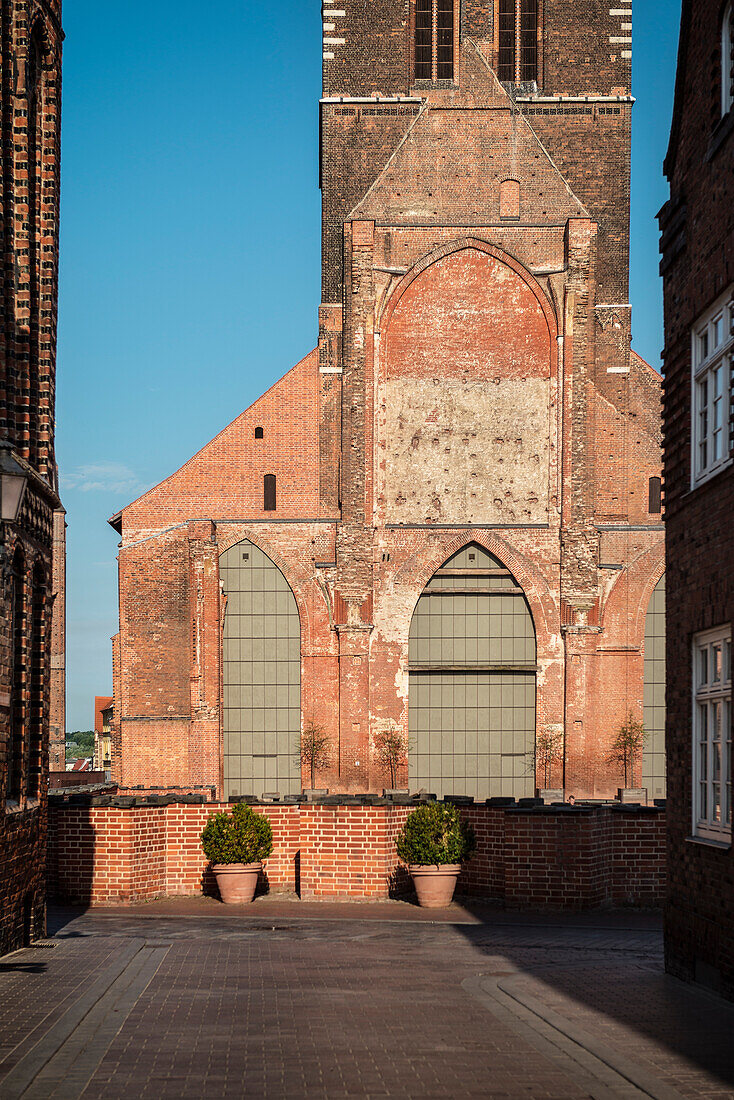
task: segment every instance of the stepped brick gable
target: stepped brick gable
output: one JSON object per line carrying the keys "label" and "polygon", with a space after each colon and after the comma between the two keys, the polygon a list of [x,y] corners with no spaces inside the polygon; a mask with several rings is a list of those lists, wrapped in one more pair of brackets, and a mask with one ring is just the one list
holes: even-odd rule
{"label": "stepped brick gable", "polygon": [[[300,735],[315,725],[328,744],[314,781],[333,792],[380,791],[390,785],[477,797],[533,795],[537,785],[593,798],[614,795],[625,779],[607,760],[609,744],[630,711],[651,728],[641,773],[650,799],[663,796],[661,673],[663,538],[660,505],[660,377],[630,350],[628,274],[631,49],[619,10],[558,0],[518,5],[521,37],[500,24],[496,4],[469,0],[426,16],[411,0],[349,0],[324,8],[321,120],[322,278],[318,347],[180,470],[111,520],[120,535],[120,630],[114,640],[113,780],[123,790],[214,789],[217,797],[296,793],[311,785],[310,765],[299,760]],[[383,750],[386,736],[402,739],[392,772]]]}

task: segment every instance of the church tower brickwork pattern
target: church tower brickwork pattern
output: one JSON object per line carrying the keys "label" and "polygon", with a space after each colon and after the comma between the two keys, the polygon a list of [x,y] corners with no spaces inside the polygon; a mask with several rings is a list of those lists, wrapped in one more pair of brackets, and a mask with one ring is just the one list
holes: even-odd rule
{"label": "church tower brickwork pattern", "polygon": [[[326,0],[323,6],[323,96],[321,101],[322,285],[318,346],[186,465],[110,521],[120,533],[120,630],[114,641],[113,775],[123,787],[214,787],[223,794],[297,793],[311,783],[310,768],[292,769],[300,730],[323,730],[329,749],[315,782],[333,791],[380,791],[392,782],[384,745],[398,743],[397,786],[478,797],[532,795],[538,786],[601,798],[625,784],[606,757],[616,732],[630,711],[642,718],[646,695],[645,624],[651,599],[665,571],[660,496],[660,377],[632,351],[628,293],[631,93],[631,8],[553,0]],[[644,762],[649,798],[665,794],[664,769],[659,751]],[[294,635],[298,635],[300,675],[293,683]]]}
{"label": "church tower brickwork pattern", "polygon": [[63,716],[63,688],[51,651],[63,652],[63,600],[54,610],[54,541],[58,554],[63,547],[64,519],[58,496],[54,443],[55,371],[58,265],[60,103],[62,32],[59,0],[3,0],[0,9],[1,74],[0,79],[0,473],[2,480],[2,512],[0,516],[0,953],[17,948],[45,933],[44,876],[50,709]]}

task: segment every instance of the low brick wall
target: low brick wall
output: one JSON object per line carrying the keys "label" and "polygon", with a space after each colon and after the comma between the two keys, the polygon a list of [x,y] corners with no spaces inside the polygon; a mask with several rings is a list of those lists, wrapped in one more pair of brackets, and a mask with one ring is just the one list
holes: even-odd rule
{"label": "low brick wall", "polygon": [[[476,831],[477,851],[461,873],[457,893],[500,901],[509,907],[579,909],[618,904],[650,906],[662,904],[665,888],[665,812],[659,809],[620,807],[539,807],[495,806],[490,803],[461,806],[460,811]],[[156,805],[128,798],[75,795],[49,799],[48,896],[62,901],[92,905],[128,903],[155,897],[216,893],[216,887],[200,845],[200,833],[209,815],[229,806],[175,798]],[[410,892],[410,879],[396,855],[395,840],[413,805],[374,800],[361,803],[256,804],[253,808],[271,821],[275,849],[266,864],[262,888],[297,892],[303,900],[385,898]]]}

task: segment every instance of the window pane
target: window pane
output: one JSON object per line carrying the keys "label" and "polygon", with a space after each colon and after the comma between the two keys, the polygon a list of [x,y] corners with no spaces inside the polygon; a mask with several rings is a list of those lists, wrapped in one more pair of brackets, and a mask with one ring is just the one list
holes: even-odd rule
{"label": "window pane", "polygon": [[529,82],[537,80],[537,0],[520,0],[521,6],[520,81]]}
{"label": "window pane", "polygon": [[721,782],[721,745],[719,741],[714,741],[712,744],[712,778],[715,784]]}
{"label": "window pane", "polygon": [[499,0],[499,43],[498,76],[501,81],[514,82],[515,76],[515,0]]}
{"label": "window pane", "polygon": [[699,338],[699,361],[705,360],[708,356],[709,342],[708,331],[704,331]]}
{"label": "window pane", "polygon": [[437,0],[437,79],[442,80],[453,80],[454,21],[454,0]]}
{"label": "window pane", "polygon": [[699,651],[699,687],[708,684],[708,647],[702,647]]}
{"label": "window pane", "polygon": [[705,783],[699,783],[699,803],[698,816],[699,820],[706,821],[707,819],[707,788]]}
{"label": "window pane", "polygon": [[712,789],[711,821],[714,823],[721,823],[721,805],[720,794],[721,788],[719,783],[713,783]]}
{"label": "window pane", "polygon": [[711,326],[712,342],[712,350],[717,348],[721,342],[723,327],[723,317],[719,316],[713,321]]}
{"label": "window pane", "polygon": [[712,683],[720,683],[722,679],[723,656],[722,649],[722,643],[716,641],[711,648]]}
{"label": "window pane", "polygon": [[415,78],[421,80],[432,80],[433,21],[432,0],[416,0],[414,52]]}

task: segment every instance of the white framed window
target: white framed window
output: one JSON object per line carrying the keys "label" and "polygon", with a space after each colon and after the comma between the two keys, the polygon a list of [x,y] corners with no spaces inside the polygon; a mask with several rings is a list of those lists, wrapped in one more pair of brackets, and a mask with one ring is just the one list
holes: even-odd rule
{"label": "white framed window", "polygon": [[730,2],[725,9],[722,22],[722,67],[721,71],[722,79],[722,116],[726,115],[734,103],[734,5]]}
{"label": "white framed window", "polygon": [[704,482],[731,461],[731,435],[732,377],[734,370],[734,288],[730,288],[694,326],[692,336],[692,487]]}
{"label": "white framed window", "polygon": [[694,712],[693,717],[693,835],[700,838],[728,842],[732,837],[731,809],[732,805],[731,776],[732,753],[731,722],[731,626],[727,625],[695,635],[693,647]]}

